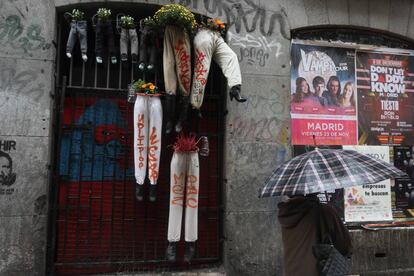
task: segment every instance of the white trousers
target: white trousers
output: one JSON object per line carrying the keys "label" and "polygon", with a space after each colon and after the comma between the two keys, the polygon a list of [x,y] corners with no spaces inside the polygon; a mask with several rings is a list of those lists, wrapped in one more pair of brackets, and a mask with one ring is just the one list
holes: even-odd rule
{"label": "white trousers", "polygon": [[147,168],[147,159],[148,161],[148,177],[151,184],[156,184],[159,173],[159,164],[161,149],[161,142],[162,120],[163,115],[161,102],[159,97],[155,96],[145,96],[137,95],[134,107],[134,152],[135,174],[136,182],[141,185],[144,184]]}
{"label": "white trousers", "polygon": [[193,108],[199,109],[203,102],[204,93],[212,58],[218,64],[227,80],[228,86],[231,87],[242,83],[240,68],[237,56],[231,48],[226,43],[219,33],[203,28],[201,28],[194,37],[195,64],[191,93],[191,103]]}
{"label": "white trousers", "polygon": [[199,184],[199,163],[198,152],[174,152],[171,163],[170,192],[170,204],[168,230],[168,241],[175,242],[180,240],[183,210],[185,208],[185,242],[192,242],[198,240],[198,206]]}
{"label": "white trousers", "polygon": [[167,94],[177,95],[177,83],[178,82],[179,89],[183,96],[189,96],[191,87],[191,47],[188,32],[180,27],[169,25],[165,27],[164,38],[163,63],[164,76],[165,90]]}

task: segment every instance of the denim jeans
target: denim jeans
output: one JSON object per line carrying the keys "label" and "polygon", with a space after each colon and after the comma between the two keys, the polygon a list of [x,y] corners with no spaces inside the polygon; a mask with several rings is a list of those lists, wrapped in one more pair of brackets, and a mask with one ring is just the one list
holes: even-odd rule
{"label": "denim jeans", "polygon": [[123,28],[121,29],[120,42],[120,49],[121,55],[123,54],[127,54],[128,52],[128,42],[130,42],[131,50],[131,54],[133,54],[137,55],[138,51],[138,38],[137,34],[136,29],[127,29]]}
{"label": "denim jeans", "polygon": [[155,63],[157,53],[157,49],[156,40],[157,39],[156,35],[150,28],[145,26],[140,31],[139,57],[139,64],[143,63],[145,65],[154,65]]}
{"label": "denim jeans", "polygon": [[79,39],[80,47],[82,55],[87,53],[87,21],[80,21],[72,20],[71,24],[70,22],[71,27],[67,42],[66,51],[68,53],[72,53],[72,51],[77,40],[78,39]]}
{"label": "denim jeans", "polygon": [[96,25],[95,48],[95,52],[97,57],[102,57],[103,55],[103,49],[105,45],[106,42],[108,49],[108,51],[110,56],[115,56],[115,51],[114,38],[113,27],[111,21],[104,20],[98,19],[98,21]]}

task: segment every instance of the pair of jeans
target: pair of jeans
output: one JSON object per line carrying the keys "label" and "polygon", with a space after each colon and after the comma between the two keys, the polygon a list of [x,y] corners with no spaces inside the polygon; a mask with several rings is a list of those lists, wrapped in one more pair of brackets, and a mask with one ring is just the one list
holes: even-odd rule
{"label": "pair of jeans", "polygon": [[134,106],[134,152],[135,174],[136,182],[140,185],[144,184],[147,168],[147,159],[148,161],[148,177],[151,184],[156,185],[159,173],[159,164],[161,151],[162,119],[163,115],[161,102],[159,97],[155,96],[141,95],[138,94]]}
{"label": "pair of jeans", "polygon": [[70,32],[68,38],[66,49],[67,54],[68,53],[72,53],[75,44],[77,40],[78,39],[79,39],[80,47],[82,55],[87,53],[87,21],[81,20],[83,21],[80,21],[72,20],[70,24],[71,26]]}
{"label": "pair of jeans", "polygon": [[128,42],[130,42],[130,47],[131,52],[132,56],[133,54],[137,55],[138,53],[138,36],[135,28],[133,29],[129,29],[121,28],[120,41],[120,51],[121,55],[123,54],[127,55],[128,51]]}
{"label": "pair of jeans", "polygon": [[165,27],[164,38],[163,64],[164,74],[164,81],[166,93],[172,95],[177,95],[177,81],[178,83],[178,87],[182,96],[190,96],[191,76],[191,47],[188,32],[183,28],[176,26],[169,25]]}
{"label": "pair of jeans", "polygon": [[107,44],[108,50],[110,57],[115,56],[115,49],[114,38],[113,27],[111,21],[98,19],[98,21],[96,25],[95,44],[95,52],[97,57],[103,57],[103,49],[105,46],[105,44]]}
{"label": "pair of jeans", "polygon": [[140,31],[139,57],[139,64],[143,63],[145,65],[154,65],[155,63],[157,52],[157,47],[156,43],[157,37],[154,31],[152,31],[150,27],[146,26],[144,26]]}
{"label": "pair of jeans", "polygon": [[199,163],[198,152],[195,151],[191,152],[174,152],[171,163],[170,190],[170,203],[168,229],[168,242],[175,242],[180,241],[183,209],[185,208],[185,242],[195,242],[198,238],[198,207],[199,185]]}
{"label": "pair of jeans", "polygon": [[242,83],[240,68],[237,56],[231,48],[226,43],[219,33],[205,28],[200,28],[194,38],[195,64],[191,94],[191,104],[193,108],[199,109],[203,102],[204,93],[212,59],[218,64],[227,80],[228,86],[231,87]]}

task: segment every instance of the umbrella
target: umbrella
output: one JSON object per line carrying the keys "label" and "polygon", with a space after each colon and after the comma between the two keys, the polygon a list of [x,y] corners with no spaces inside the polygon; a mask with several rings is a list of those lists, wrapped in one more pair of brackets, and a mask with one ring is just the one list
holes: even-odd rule
{"label": "umbrella", "polygon": [[406,176],[406,174],[390,164],[352,150],[328,149],[316,149],[312,151],[298,156],[284,163],[273,172],[270,177],[266,180],[264,188],[260,192],[259,197],[277,196],[286,195],[302,195],[367,184],[373,184],[383,180],[397,177]]}

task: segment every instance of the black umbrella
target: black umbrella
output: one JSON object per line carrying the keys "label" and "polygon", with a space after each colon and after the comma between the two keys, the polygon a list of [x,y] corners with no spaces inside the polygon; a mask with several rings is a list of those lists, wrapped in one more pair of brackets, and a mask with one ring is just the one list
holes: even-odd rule
{"label": "black umbrella", "polygon": [[404,176],[406,176],[406,174],[390,164],[352,150],[328,149],[316,149],[312,151],[298,156],[286,162],[276,169],[266,181],[263,189],[261,189],[259,197],[264,197],[286,195],[302,195],[367,184],[373,184],[383,180]]}

